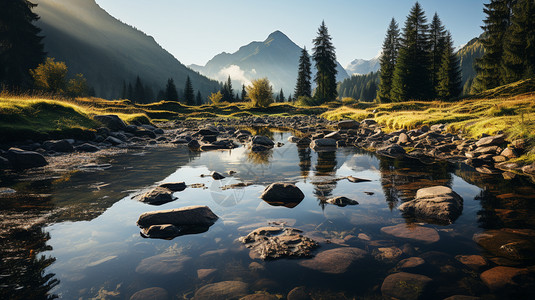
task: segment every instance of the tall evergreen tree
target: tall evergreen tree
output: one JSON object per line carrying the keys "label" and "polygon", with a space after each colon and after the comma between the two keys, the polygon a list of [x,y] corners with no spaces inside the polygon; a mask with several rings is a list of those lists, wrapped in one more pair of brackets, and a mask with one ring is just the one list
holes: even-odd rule
{"label": "tall evergreen tree", "polygon": [[438,78],[439,72],[442,66],[443,55],[446,50],[446,31],[437,13],[435,13],[431,22],[429,36],[431,50],[430,64],[430,68],[431,84],[433,88],[433,97],[438,94]]}
{"label": "tall evergreen tree", "polygon": [[394,72],[391,95],[392,100],[396,101],[417,100],[423,100],[432,98],[432,87],[430,79],[430,64],[429,51],[430,47],[427,21],[423,10],[417,1],[412,8],[407,18],[403,31],[396,66]]}
{"label": "tall evergreen tree", "polygon": [[165,95],[165,100],[170,101],[179,101],[178,93],[176,87],[172,78],[169,78],[166,86]]}
{"label": "tall evergreen tree", "polygon": [[280,102],[284,102],[286,101],[282,88],[281,89],[279,95]]}
{"label": "tall evergreen tree", "polygon": [[481,27],[484,31],[483,38],[480,40],[484,47],[485,51],[482,57],[476,61],[476,66],[477,74],[472,87],[472,92],[476,93],[499,86],[504,82],[501,70],[503,63],[504,43],[505,35],[510,23],[511,13],[511,7],[514,0],[491,0],[489,4],[484,4],[485,8],[483,10],[487,17],[483,21],[485,25]]}
{"label": "tall evergreen tree", "polygon": [[383,43],[382,53],[380,59],[380,81],[378,93],[378,97],[381,102],[391,102],[391,94],[393,75],[396,63],[399,47],[399,36],[400,32],[398,28],[398,25],[394,18],[392,18],[385,39]]}
{"label": "tall evergreen tree", "polygon": [[0,87],[5,86],[10,89],[29,88],[32,84],[32,78],[28,71],[35,68],[46,59],[42,41],[43,37],[38,35],[42,30],[32,24],[40,18],[31,10],[38,5],[26,0],[0,0]]}
{"label": "tall evergreen tree", "polygon": [[203,103],[201,93],[202,92],[198,91],[197,90],[196,101],[197,106],[201,106]]}
{"label": "tall evergreen tree", "polygon": [[302,96],[311,97],[311,65],[310,58],[306,49],[306,47],[303,47],[299,60],[298,73],[297,81],[294,93],[296,97]]}
{"label": "tall evergreen tree", "polygon": [[184,93],[184,99],[186,104],[191,106],[195,104],[195,96],[191,81],[190,77],[188,76],[187,76],[185,84]]}
{"label": "tall evergreen tree", "polygon": [[531,0],[518,0],[513,7],[513,13],[511,19],[511,24],[508,29],[505,38],[503,60],[503,83],[510,83],[518,80],[535,76],[535,2]]}
{"label": "tall evergreen tree", "polygon": [[227,81],[224,83],[222,93],[223,97],[221,100],[221,101],[230,103],[234,102],[234,95],[231,79],[229,74]]}
{"label": "tall evergreen tree", "polygon": [[318,30],[318,36],[313,41],[314,45],[312,58],[314,59],[317,72],[315,77],[315,81],[317,85],[314,97],[320,102],[335,100],[337,96],[337,90],[336,77],[337,73],[336,66],[336,61],[335,48],[332,44],[330,34],[323,20],[322,23]]}
{"label": "tall evergreen tree", "polygon": [[132,100],[137,103],[141,103],[147,100],[146,99],[146,98],[144,86],[139,76],[138,77],[137,75],[136,80],[134,87]]}
{"label": "tall evergreen tree", "polygon": [[247,92],[244,84],[242,84],[241,100],[245,102],[247,97]]}
{"label": "tall evergreen tree", "polygon": [[441,62],[441,66],[437,74],[437,84],[436,91],[438,97],[445,100],[459,96],[462,90],[461,83],[461,72],[459,59],[454,52],[453,43],[451,35],[448,31],[445,40],[445,48],[442,55]]}
{"label": "tall evergreen tree", "polygon": [[292,102],[293,101],[292,94],[289,94],[288,99],[287,97],[287,102]]}

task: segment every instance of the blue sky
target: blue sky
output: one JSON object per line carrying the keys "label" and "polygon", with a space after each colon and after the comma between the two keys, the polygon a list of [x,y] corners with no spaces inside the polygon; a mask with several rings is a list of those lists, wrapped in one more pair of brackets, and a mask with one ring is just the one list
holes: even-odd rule
{"label": "blue sky", "polygon": [[[265,1],[245,0],[187,0],[95,0],[99,5],[115,17],[153,36],[155,40],[183,63],[204,65],[207,61],[220,52],[236,52],[240,47],[253,41],[262,41],[273,31],[280,30],[297,44],[310,49],[318,27],[324,19],[332,37],[339,62],[344,66],[356,58],[368,59],[378,55],[390,20],[393,16],[402,27],[408,13],[416,1],[396,0],[274,0]],[[419,0],[429,20],[436,11],[447,29],[451,31],[456,47],[463,44],[482,33],[481,27],[484,16],[482,11],[485,0]]]}

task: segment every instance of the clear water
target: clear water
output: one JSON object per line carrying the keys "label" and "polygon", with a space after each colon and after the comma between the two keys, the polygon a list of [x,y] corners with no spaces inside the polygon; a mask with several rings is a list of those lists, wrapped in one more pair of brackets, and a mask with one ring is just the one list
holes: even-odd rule
{"label": "clear water", "polygon": [[[371,256],[341,275],[325,274],[298,266],[300,259],[285,259],[270,261],[252,260],[247,249],[236,240],[254,229],[274,221],[283,222],[319,239],[321,246],[316,252],[347,245],[367,250],[371,255],[380,246],[393,246],[401,248],[408,243],[420,253],[438,251],[454,256],[460,254],[486,254],[472,240],[472,236],[487,229],[508,226],[496,214],[496,209],[515,209],[514,228],[533,228],[530,216],[535,210],[533,185],[523,177],[506,182],[498,176],[481,175],[464,166],[441,163],[426,165],[415,162],[378,157],[351,147],[319,153],[285,142],[290,133],[274,132],[273,138],[286,144],[265,154],[256,154],[243,147],[228,151],[193,153],[184,148],[151,148],[136,150],[106,158],[101,162],[112,164],[110,169],[91,172],[73,172],[58,178],[45,178],[38,181],[3,180],[2,185],[35,193],[52,195],[36,204],[25,200],[16,204],[11,203],[0,210],[4,216],[27,210],[33,213],[19,216],[23,222],[32,222],[43,215],[47,222],[29,228],[28,232],[10,231],[9,224],[3,226],[4,242],[1,293],[13,299],[43,299],[47,293],[63,299],[126,299],[139,290],[155,286],[165,288],[173,298],[191,298],[198,288],[213,282],[236,280],[248,283],[250,293],[263,291],[284,297],[295,286],[306,286],[325,298],[379,297],[382,280],[393,270],[397,262],[378,261]],[[380,232],[381,227],[408,222],[400,214],[396,206],[415,195],[417,189],[435,185],[448,185],[464,198],[463,214],[451,226],[425,225],[439,231],[440,241],[429,245],[398,239]],[[172,240],[146,239],[140,236],[136,222],[140,214],[149,211],[177,208],[191,205],[208,205],[220,219],[205,233],[178,237]],[[203,183],[205,188],[191,188],[175,193],[177,200],[160,206],[147,205],[133,199],[139,190],[159,183],[183,181],[189,184]],[[266,185],[276,181],[294,182],[305,193],[305,199],[294,208],[270,205],[259,198]],[[465,275],[442,281],[437,289],[441,296],[471,293],[475,295],[489,293],[484,288],[468,291],[463,281],[477,280],[478,274]],[[343,207],[321,204],[330,196],[345,196],[358,201],[360,205]],[[152,269],[144,267],[142,260],[165,253],[173,258]],[[237,171],[235,175],[218,181],[200,175],[215,171],[222,172]],[[333,179],[349,175],[369,179],[371,182],[353,183],[346,180],[326,183]],[[240,182],[254,183],[246,188],[222,190],[221,186]],[[198,278],[198,269],[217,269],[215,273],[203,279]],[[368,235],[372,242],[356,238],[342,240],[362,233]],[[252,261],[260,263],[265,269],[249,268]],[[513,197],[499,197],[510,193]],[[159,263],[156,257],[151,265]]]}

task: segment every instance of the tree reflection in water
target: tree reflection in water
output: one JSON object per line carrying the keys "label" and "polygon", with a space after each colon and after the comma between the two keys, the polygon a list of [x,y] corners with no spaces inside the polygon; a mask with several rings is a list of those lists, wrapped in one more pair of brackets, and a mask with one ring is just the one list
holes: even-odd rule
{"label": "tree reflection in water", "polygon": [[[318,151],[317,154],[317,160],[315,168],[315,176],[317,179],[312,183],[314,186],[314,194],[319,201],[319,204],[324,210],[325,206],[325,202],[329,196],[331,196],[333,191],[336,187],[337,183],[335,179],[337,163],[336,156],[336,151]],[[321,180],[322,176],[325,180]]]}

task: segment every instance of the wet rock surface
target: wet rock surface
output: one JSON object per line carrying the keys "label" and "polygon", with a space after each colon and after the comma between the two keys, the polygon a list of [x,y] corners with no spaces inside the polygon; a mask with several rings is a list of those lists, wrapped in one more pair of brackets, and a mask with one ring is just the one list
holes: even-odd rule
{"label": "wet rock surface", "polygon": [[196,300],[223,300],[232,299],[236,300],[248,294],[248,284],[240,281],[224,281],[220,282],[209,284],[202,287],[195,292],[193,299]]}
{"label": "wet rock surface", "polygon": [[400,238],[412,240],[419,242],[428,243],[433,243],[439,241],[440,237],[437,231],[434,229],[413,224],[397,224],[399,225],[389,226],[381,228],[381,231],[387,234]]}
{"label": "wet rock surface", "polygon": [[153,189],[138,197],[138,200],[142,202],[154,205],[159,205],[170,202],[177,199],[173,197],[172,192],[170,189],[163,187],[157,187]]}
{"label": "wet rock surface", "polygon": [[302,201],[305,197],[303,193],[296,185],[289,183],[274,183],[265,188],[260,198],[269,203],[273,205],[284,205],[288,203],[292,203],[296,205]]}
{"label": "wet rock surface", "polygon": [[148,288],[137,292],[130,297],[130,300],[168,300],[169,298],[169,294],[165,289],[157,287],[152,287],[154,288]]}
{"label": "wet rock surface", "polygon": [[534,261],[533,253],[535,253],[535,230],[527,229],[513,229],[506,228],[498,230],[488,230],[479,234],[475,234],[473,238],[475,242],[489,252],[497,256],[512,260],[513,261]]}
{"label": "wet rock surface", "polygon": [[414,200],[403,203],[399,208],[405,216],[409,216],[414,218],[417,220],[421,220],[439,224],[451,224],[462,214],[463,204],[463,199],[449,187],[441,186],[435,186],[433,187],[419,189]]}
{"label": "wet rock surface", "polygon": [[306,268],[325,273],[332,274],[343,274],[353,265],[366,258],[367,252],[361,249],[352,247],[343,247],[323,251],[318,253],[314,258],[299,262],[299,265]]}
{"label": "wet rock surface", "polygon": [[350,205],[350,206],[359,204],[356,200],[350,199],[346,197],[342,196],[338,196],[336,197],[330,198],[325,202],[327,203],[341,207],[344,207]]}
{"label": "wet rock surface", "polygon": [[311,251],[318,246],[317,242],[303,235],[301,230],[293,228],[272,227],[262,227],[252,231],[246,236],[238,238],[247,248],[251,249],[251,257],[255,257],[266,260],[267,259],[274,259],[288,257],[311,257]]}
{"label": "wet rock surface", "polygon": [[381,290],[383,297],[403,300],[426,299],[432,279],[423,275],[402,272],[390,275],[384,279]]}

